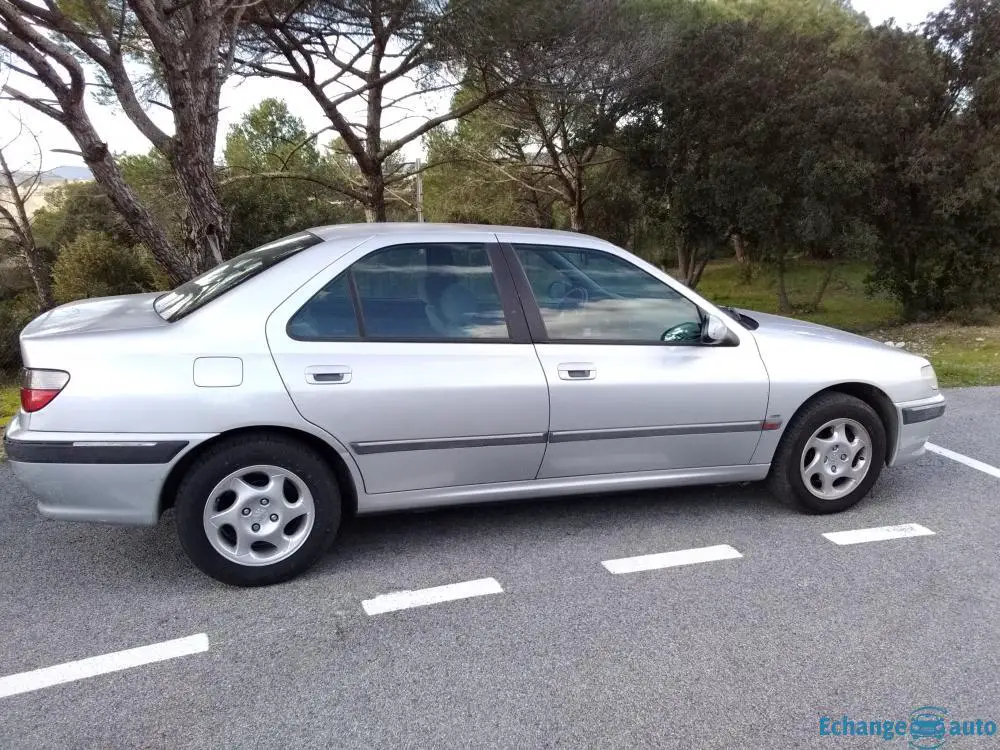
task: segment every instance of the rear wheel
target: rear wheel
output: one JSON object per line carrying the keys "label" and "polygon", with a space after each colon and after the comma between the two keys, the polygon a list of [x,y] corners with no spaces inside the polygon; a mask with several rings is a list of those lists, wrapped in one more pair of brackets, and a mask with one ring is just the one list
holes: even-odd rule
{"label": "rear wheel", "polygon": [[768,479],[770,490],[779,498],[793,503],[808,513],[834,513],[852,507],[867,495],[881,473],[886,453],[886,431],[877,413],[866,403],[852,396],[837,392],[829,392],[820,395],[805,405],[788,426],[776,452]]}
{"label": "rear wheel", "polygon": [[257,436],[228,440],[210,448],[193,463],[179,485],[175,506],[179,538],[187,555],[201,571],[227,584],[239,586],[267,585],[290,579],[309,568],[331,546],[340,523],[341,501],[336,479],[328,464],[313,450],[289,438],[278,436]]}

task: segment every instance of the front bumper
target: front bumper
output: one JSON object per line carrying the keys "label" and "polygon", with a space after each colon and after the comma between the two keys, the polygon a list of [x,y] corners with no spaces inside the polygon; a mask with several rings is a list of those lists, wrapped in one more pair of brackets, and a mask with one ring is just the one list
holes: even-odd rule
{"label": "front bumper", "polygon": [[14,474],[36,498],[39,513],[53,519],[135,525],[154,525],[160,513],[162,487],[171,470],[185,453],[211,435],[174,435],[43,433],[24,430],[16,416],[4,433],[4,446]]}
{"label": "front bumper", "polygon": [[935,396],[917,401],[896,404],[898,430],[895,449],[889,462],[890,466],[906,465],[920,458],[925,452],[927,442],[945,411],[945,397],[939,393]]}

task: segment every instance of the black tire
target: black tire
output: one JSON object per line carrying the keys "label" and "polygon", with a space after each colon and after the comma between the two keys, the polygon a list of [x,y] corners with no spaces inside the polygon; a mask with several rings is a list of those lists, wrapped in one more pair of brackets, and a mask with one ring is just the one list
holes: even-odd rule
{"label": "black tire", "polygon": [[[767,481],[769,490],[779,499],[797,506],[803,512],[814,514],[838,513],[854,506],[866,496],[879,477],[885,462],[886,450],[886,431],[881,419],[873,408],[858,398],[839,392],[826,392],[807,402],[793,418],[784,433],[774,456]],[[848,495],[835,499],[822,499],[810,491],[802,477],[799,463],[806,445],[813,433],[827,422],[839,418],[847,418],[857,421],[867,430],[872,442],[869,470],[862,480]]]}
{"label": "black tire", "polygon": [[[291,579],[308,569],[331,547],[339,527],[341,515],[341,495],[334,472],[316,451],[293,439],[276,435],[262,435],[233,438],[212,446],[194,461],[180,482],[175,501],[176,526],[181,545],[192,562],[204,573],[229,585],[246,587],[270,585]],[[312,494],[315,511],[313,526],[308,536],[298,549],[288,557],[269,565],[247,566],[228,559],[214,549],[206,534],[203,521],[204,508],[210,494],[217,484],[230,474],[243,468],[263,464],[273,465],[292,472],[302,480]]]}

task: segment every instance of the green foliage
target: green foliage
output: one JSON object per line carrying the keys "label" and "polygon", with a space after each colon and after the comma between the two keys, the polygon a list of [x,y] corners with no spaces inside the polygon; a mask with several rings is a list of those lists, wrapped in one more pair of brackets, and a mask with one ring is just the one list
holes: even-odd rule
{"label": "green foliage", "polygon": [[875,170],[863,146],[871,122],[865,104],[876,94],[858,74],[856,56],[834,50],[832,33],[791,32],[788,28],[743,21],[726,21],[685,33],[666,62],[662,80],[649,90],[635,120],[624,133],[629,160],[649,197],[667,196],[671,220],[682,242],[691,247],[722,251],[733,233],[744,236],[757,253],[781,257],[795,248],[830,256],[870,252],[876,240],[869,209]]}
{"label": "green foliage", "polygon": [[54,258],[58,248],[69,244],[83,231],[97,231],[108,235],[120,244],[134,244],[134,237],[103,191],[94,181],[69,183],[53,190],[46,196],[46,204],[33,216],[33,230],[36,242]]}
{"label": "green foliage", "polygon": [[32,291],[25,291],[12,298],[6,299],[0,299],[0,381],[7,377],[13,377],[21,366],[19,340],[20,331],[39,313],[37,298]]}
{"label": "green foliage", "polygon": [[250,171],[310,170],[318,168],[320,157],[314,138],[310,138],[301,119],[292,115],[283,100],[270,98],[262,101],[245,115],[241,120],[230,127],[224,150],[225,163],[229,167],[238,167]]}
{"label": "green foliage", "polygon": [[[70,244],[83,232],[90,231],[102,233],[110,237],[119,245],[133,245],[138,243],[135,235],[115,209],[104,191],[95,181],[69,183],[54,189],[46,197],[46,204],[33,216],[33,226],[36,242],[54,258],[59,248]],[[167,227],[173,241],[181,242],[183,222],[177,186],[169,166],[161,155],[153,151],[148,154],[128,154],[119,156],[117,161],[125,179],[162,224]]]}
{"label": "green foliage", "polygon": [[[874,27],[845,0],[629,0],[621,5],[584,0],[548,6],[514,0],[520,15],[476,5],[492,25],[501,18],[536,31],[535,44],[508,50],[507,68],[475,65],[451,105],[471,104],[496,75],[505,79],[504,93],[447,127],[426,134],[429,169],[423,177],[426,220],[580,228],[629,248],[661,266],[680,258],[681,276],[695,284],[700,260],[729,256],[740,247],[769,282],[725,293],[734,300],[751,293],[756,306],[836,319],[856,328],[895,318],[971,320],[1000,308],[1000,0],[955,0],[918,30]],[[221,196],[232,219],[232,254],[297,230],[322,224],[364,220],[358,199],[371,189],[341,140],[321,144],[280,99],[266,99],[231,128],[225,146]],[[91,231],[110,238],[116,248],[133,247],[137,242],[93,185],[69,185],[35,219],[39,243],[52,254]],[[119,158],[126,179],[180,244],[185,203],[165,159],[155,155]],[[415,185],[411,178],[390,184],[388,214],[391,219],[413,220]],[[383,175],[391,181],[405,167],[398,150],[384,159]],[[830,268],[835,268],[827,301],[817,300]],[[702,284],[719,283],[721,270],[711,265]],[[107,18],[80,4],[91,26]],[[452,45],[447,24],[435,44]],[[498,39],[518,29],[495,29]],[[743,278],[741,265],[725,272]]]}
{"label": "green foliage", "polygon": [[[307,132],[301,119],[292,115],[283,101],[276,99],[265,99],[230,128],[224,151],[226,169],[231,180],[222,187],[222,199],[231,216],[230,254],[235,255],[293,232],[319,225],[364,220],[360,205],[326,185],[347,184],[344,162],[332,151],[325,156]],[[297,178],[278,176],[282,172]],[[314,177],[315,182],[301,177]]]}
{"label": "green foliage", "polygon": [[480,110],[459,124],[453,132],[439,131],[428,137],[428,163],[435,166],[424,173],[424,212],[427,221],[538,226],[551,226],[551,199],[547,200],[521,183],[522,176],[496,169],[476,158],[496,136],[486,110]]}
{"label": "green foliage", "polygon": [[593,167],[589,172],[585,183],[587,199],[586,210],[588,232],[628,249],[649,261],[660,266],[669,265],[673,259],[667,253],[674,240],[671,226],[665,221],[662,206],[645,196],[637,183],[632,177],[623,161],[615,160]]}
{"label": "green foliage", "polygon": [[923,38],[893,30],[876,30],[872,60],[885,84],[883,116],[886,135],[882,145],[879,193],[882,200],[879,227],[884,243],[876,258],[873,287],[886,289],[901,301],[907,319],[930,319],[963,309],[1000,308],[1000,259],[996,251],[1000,228],[1000,108],[997,84],[1000,79],[1000,4],[994,0],[958,0],[926,26]]}
{"label": "green foliage", "polygon": [[[837,3],[719,2],[732,11],[704,17],[683,27],[664,62],[660,81],[643,92],[622,135],[623,149],[648,201],[666,201],[669,220],[677,233],[679,257],[728,253],[728,242],[733,234],[744,239],[753,257],[783,267],[791,254],[804,253],[812,259],[872,259],[871,289],[886,291],[899,301],[908,319],[939,317],[960,308],[1000,308],[1000,258],[995,249],[1000,230],[1000,8],[998,0],[957,0],[918,34],[891,27],[867,28]],[[845,16],[841,24],[818,23],[828,12]]]}
{"label": "green foliage", "polygon": [[166,278],[144,248],[118,245],[110,236],[95,231],[86,231],[79,234],[75,240],[60,251],[53,270],[53,292],[57,302],[62,303],[84,298],[136,293],[158,290],[168,287]]}

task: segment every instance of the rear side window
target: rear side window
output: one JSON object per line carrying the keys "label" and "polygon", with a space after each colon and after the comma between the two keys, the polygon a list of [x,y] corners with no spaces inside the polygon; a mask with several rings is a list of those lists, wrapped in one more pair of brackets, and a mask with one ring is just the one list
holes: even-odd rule
{"label": "rear side window", "polygon": [[304,306],[298,310],[289,322],[287,329],[289,335],[293,338],[303,340],[320,337],[336,339],[345,338],[349,339],[358,337],[360,333],[348,281],[348,273],[343,273],[327,284]]}
{"label": "rear side window", "polygon": [[477,243],[429,243],[387,247],[368,254],[330,282],[292,317],[287,328],[290,337],[302,340],[331,340],[360,337],[378,340],[410,341],[431,340],[509,340],[509,332],[486,245]]}
{"label": "rear side window", "polygon": [[220,264],[205,273],[158,297],[155,302],[155,311],[167,321],[173,321],[191,313],[251,278],[297,253],[322,241],[319,237],[307,232],[302,232],[275,241],[246,252]]}

